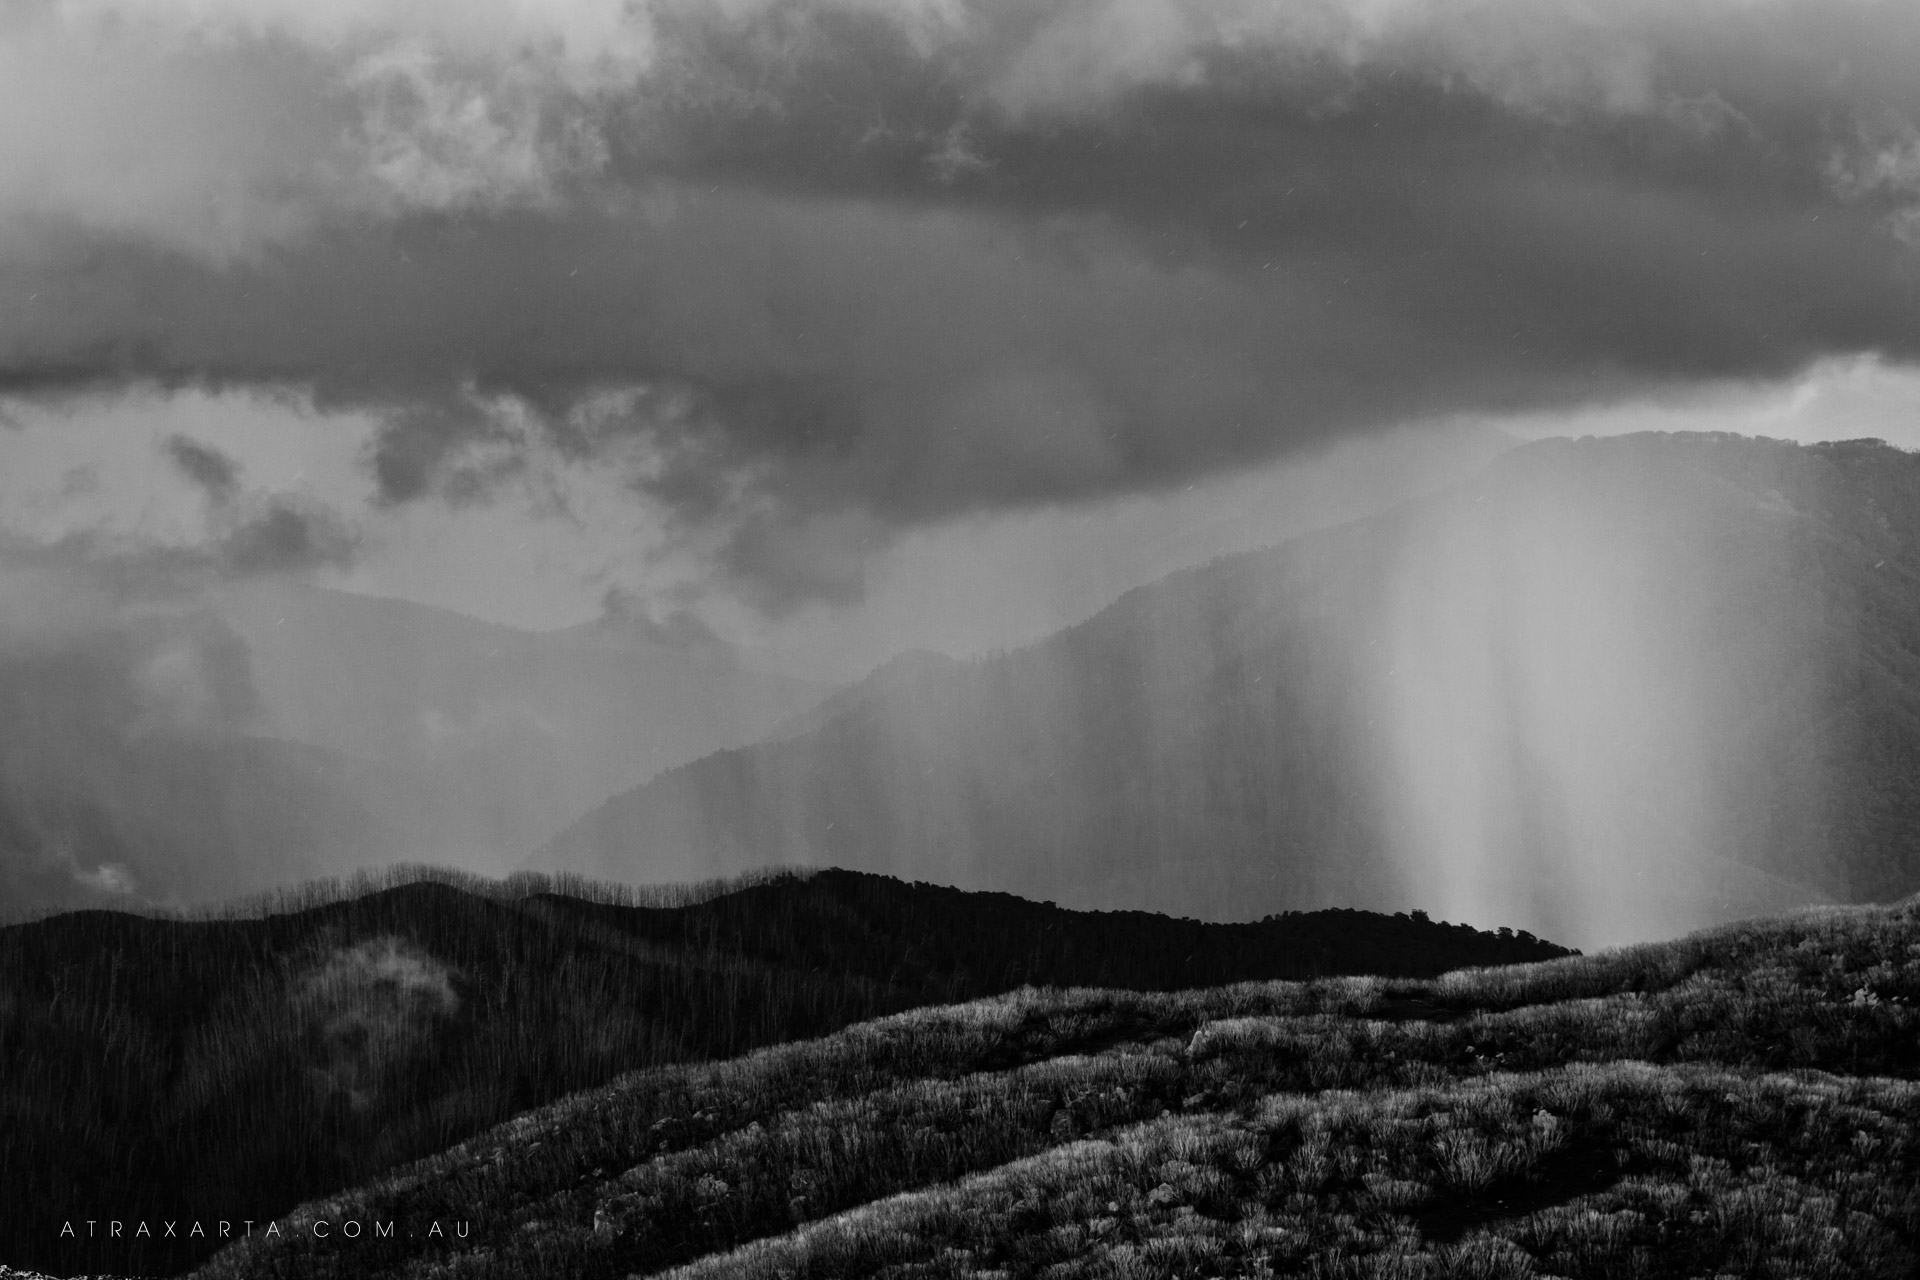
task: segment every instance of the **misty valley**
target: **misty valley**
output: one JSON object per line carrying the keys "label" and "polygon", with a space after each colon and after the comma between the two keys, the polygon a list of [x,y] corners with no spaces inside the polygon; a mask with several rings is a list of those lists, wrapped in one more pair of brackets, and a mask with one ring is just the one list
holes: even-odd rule
{"label": "misty valley", "polygon": [[568,632],[528,633],[402,602],[283,584],[226,589],[182,609],[74,610],[15,628],[0,664],[0,879],[13,920],[0,929],[0,1261],[46,1274],[258,1276],[1907,1275],[1920,1263],[1920,602],[1920,457],[1871,440],[1812,446],[1721,435],[1637,435],[1516,447],[1467,480],[1360,519],[1176,572],[1033,644],[968,660],[912,651],[839,688],[772,673],[708,633],[677,636],[616,615]]}
{"label": "misty valley", "polygon": [[14,621],[0,663],[0,879],[14,914],[77,907],[178,909],[397,862],[439,864],[494,877],[524,869],[626,883],[683,883],[781,866],[835,866],[1094,909],[1148,909],[1222,922],[1338,906],[1504,924],[1582,948],[1669,936],[1806,903],[1887,900],[1919,889],[1920,727],[1920,467],[1909,453],[1870,441],[1810,446],[1722,436],[1646,435],[1535,443],[1504,454],[1468,481],[1359,520],[1175,573],[1036,643],[973,659],[910,651],[839,689],[767,672],[756,654],[615,617],[560,632],[522,632],[415,605],[281,583],[225,588],[182,608],[119,608],[84,598]]}

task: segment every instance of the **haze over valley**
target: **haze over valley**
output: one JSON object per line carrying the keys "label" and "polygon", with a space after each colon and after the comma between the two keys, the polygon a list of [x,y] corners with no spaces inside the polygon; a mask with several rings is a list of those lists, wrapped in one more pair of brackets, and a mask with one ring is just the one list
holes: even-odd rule
{"label": "haze over valley", "polygon": [[107,608],[68,632],[19,636],[0,669],[8,744],[0,768],[0,886],[14,909],[66,905],[189,905],[399,862],[435,863],[501,875],[572,816],[664,767],[749,741],[820,698],[816,684],[748,670],[723,644],[673,644],[615,620],[560,633],[530,633],[419,605],[297,585],[251,584],[214,594],[194,607]]}
{"label": "haze over valley", "polygon": [[1642,434],[1521,444],[1457,483],[1362,518],[1174,572],[1043,640],[968,659],[910,650],[841,688],[769,671],[765,655],[620,616],[534,633],[416,604],[270,580],[219,588],[189,607],[119,603],[15,642],[7,669],[6,879],[15,906],[195,903],[395,862],[438,863],[496,876],[518,866],[632,883],[681,882],[775,866],[842,866],[1101,909],[1151,908],[1220,921],[1343,905],[1507,924],[1585,947],[1654,937],[1812,902],[1885,900],[1920,888],[1907,762],[1920,752],[1919,462],[1879,441],[1803,445],[1720,434]]}

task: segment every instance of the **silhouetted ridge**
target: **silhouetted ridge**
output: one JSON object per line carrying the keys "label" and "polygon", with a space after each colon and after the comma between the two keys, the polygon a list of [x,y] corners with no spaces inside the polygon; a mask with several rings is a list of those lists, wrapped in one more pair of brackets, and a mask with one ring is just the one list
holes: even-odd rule
{"label": "silhouetted ridge", "polygon": [[445,1147],[517,1112],[639,1067],[730,1056],[926,1004],[968,1000],[1027,984],[1174,989],[1252,979],[1364,972],[1403,975],[1567,954],[1548,942],[1365,912],[1322,912],[1225,927],[1138,913],[1095,913],[846,871],[761,878],[718,897],[671,906],[626,905],[541,891],[518,897],[496,885],[474,893],[442,878],[386,886],[258,918],[170,919],[87,910],[0,929],[0,1038],[10,1068],[0,1084],[0,1167],[18,1176],[0,1223],[0,1258],[50,1269],[156,1273],[205,1257],[209,1241],[180,1239],[62,1249],[47,1225],[83,1205],[111,1205],[121,1219],[271,1218],[304,1200]]}
{"label": "silhouetted ridge", "polygon": [[878,981],[944,993],[1005,990],[1025,984],[1167,990],[1250,980],[1362,973],[1426,977],[1455,967],[1548,959],[1571,952],[1525,933],[1489,932],[1413,916],[1338,909],[1273,916],[1251,924],[1215,924],[1136,911],[1075,911],[998,892],[977,892],[831,868],[807,878],[769,882],[678,911],[604,906],[552,895],[529,899],[557,911],[600,921],[668,946],[719,951],[802,968],[854,973]]}

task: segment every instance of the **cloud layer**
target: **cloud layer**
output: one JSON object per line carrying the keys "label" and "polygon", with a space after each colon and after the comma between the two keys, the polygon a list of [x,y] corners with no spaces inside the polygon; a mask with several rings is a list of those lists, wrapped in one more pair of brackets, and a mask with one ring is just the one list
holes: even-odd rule
{"label": "cloud layer", "polygon": [[981,0],[423,5],[14,0],[0,12],[0,330],[0,388],[38,396],[116,384],[287,387],[328,406],[384,415],[367,470],[383,501],[482,500],[538,447],[616,467],[748,596],[767,608],[858,596],[866,555],[906,527],[963,513],[1143,492],[1270,458],[1336,434],[1468,411],[1555,409],[1709,380],[1785,378],[1823,356],[1866,352],[1907,363],[1920,349],[1920,10],[1871,0],[1689,0],[1592,6],[1564,0],[1348,0],[1301,4]]}

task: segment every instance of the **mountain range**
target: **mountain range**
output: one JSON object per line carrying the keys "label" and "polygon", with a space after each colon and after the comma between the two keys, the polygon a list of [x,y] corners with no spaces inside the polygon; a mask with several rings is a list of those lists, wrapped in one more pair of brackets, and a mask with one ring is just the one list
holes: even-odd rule
{"label": "mountain range", "polygon": [[126,610],[85,629],[0,627],[0,887],[9,908],[187,904],[392,862],[435,862],[495,874],[520,864],[633,883],[706,879],[774,865],[837,866],[1090,908],[1150,909],[1222,922],[1338,906],[1503,921],[1580,946],[1654,937],[1810,902],[1882,900],[1920,889],[1920,459],[1872,440],[1809,446],[1726,435],[1643,435],[1526,444],[1462,482],[1370,517],[1170,574],[1039,643],[977,659],[909,651],[840,691],[767,672],[719,641],[616,618],[560,632],[529,633],[399,601],[276,583],[227,588],[180,608]]}
{"label": "mountain range", "polygon": [[787,726],[784,735],[667,770],[586,815],[540,850],[529,866],[630,880],[677,879],[774,864],[838,865],[1098,908],[1143,906],[1220,921],[1336,905],[1502,919],[1581,945],[1650,937],[1811,901],[1882,899],[1920,889],[1920,459],[1874,440],[1807,446],[1729,435],[1644,435],[1535,442],[1503,456],[1472,480],[1380,515],[1181,572],[1126,594],[1093,618],[1023,649],[965,662],[911,654]]}
{"label": "mountain range", "polygon": [[304,586],[256,583],[161,607],[125,608],[62,630],[24,628],[0,642],[0,902],[13,911],[92,905],[185,905],[396,862],[432,862],[496,872],[593,804],[665,767],[753,739],[817,701],[826,690],[809,682],[755,671],[718,642],[665,636],[616,620],[548,634],[516,630],[426,606]]}
{"label": "mountain range", "polygon": [[559,631],[535,632],[486,623],[448,610],[341,592],[264,583],[222,597],[220,614],[247,646],[264,721],[274,735],[430,776],[446,787],[483,793],[500,813],[493,821],[493,847],[514,859],[589,808],[664,768],[756,739],[822,699],[829,687],[756,669],[739,651],[706,634],[684,635],[619,615]]}

